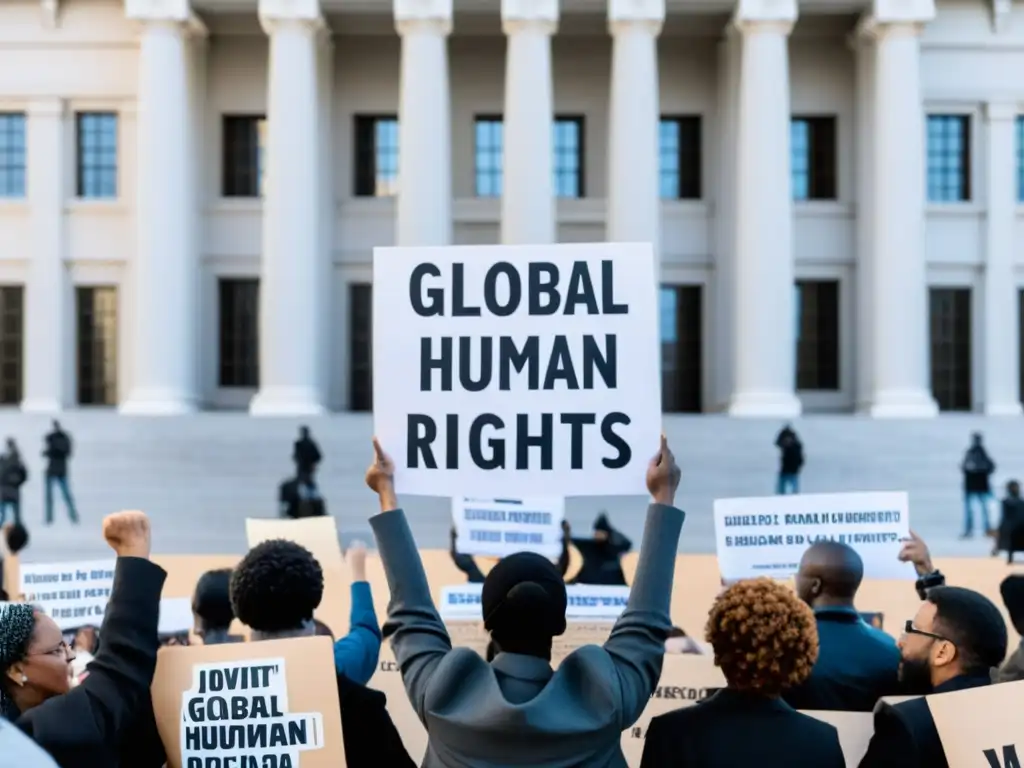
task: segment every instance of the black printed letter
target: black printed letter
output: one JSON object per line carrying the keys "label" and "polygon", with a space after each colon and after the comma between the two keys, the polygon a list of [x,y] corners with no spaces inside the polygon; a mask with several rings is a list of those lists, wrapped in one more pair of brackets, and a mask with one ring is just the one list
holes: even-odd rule
{"label": "black printed letter", "polygon": [[492,337],[481,337],[480,342],[481,351],[480,372],[479,378],[474,382],[471,372],[471,357],[472,337],[464,336],[459,338],[459,377],[462,388],[470,392],[478,392],[486,389],[492,379],[493,349]]}
{"label": "black printed letter", "polygon": [[541,450],[541,470],[552,470],[553,460],[553,414],[546,413],[541,415],[542,424],[540,436],[530,436],[529,431],[529,414],[517,414],[516,456],[516,469],[524,470],[529,468],[529,448],[538,446]]}
{"label": "black printed letter", "polygon": [[520,351],[511,337],[502,336],[499,341],[499,389],[505,391],[510,390],[510,367],[514,368],[517,373],[527,366],[527,385],[529,390],[537,390],[539,386],[539,336],[528,336]]}
{"label": "black printed letter", "polygon": [[615,390],[617,381],[617,351],[616,336],[612,334],[605,334],[605,354],[602,353],[594,337],[586,334],[583,339],[584,390],[594,389],[594,370],[597,369],[607,388]]}
{"label": "black printed letter", "polygon": [[583,469],[583,449],[584,443],[583,436],[583,426],[595,424],[596,420],[595,414],[589,413],[562,413],[560,422],[571,426],[571,469]]}
{"label": "black printed letter", "polygon": [[453,267],[452,289],[453,295],[453,305],[452,316],[479,316],[481,312],[479,307],[465,306],[464,264],[456,263]]}
{"label": "black printed letter", "polygon": [[[538,316],[551,315],[557,312],[560,302],[560,295],[557,289],[559,274],[557,266],[553,263],[539,262],[529,264],[528,273],[529,314]],[[546,303],[541,303],[541,298],[545,296],[549,299]],[[550,278],[545,281],[544,276]]]}
{"label": "black printed letter", "polygon": [[[437,428],[435,422],[430,416],[423,414],[408,414],[407,421],[407,466],[412,469],[419,468],[419,456],[422,451],[424,466],[429,469],[436,469],[437,465],[430,446],[437,436]],[[423,432],[421,436],[421,426]]]}
{"label": "black printed letter", "polygon": [[[522,288],[520,275],[512,264],[505,262],[498,262],[490,267],[487,272],[484,283],[484,302],[489,312],[496,316],[503,317],[513,314],[519,306],[522,296]],[[500,274],[506,274],[509,287],[509,295],[506,305],[500,305],[497,300],[497,291],[496,287],[497,279]]]}
{"label": "black printed letter", "polygon": [[574,262],[567,291],[564,314],[574,316],[576,304],[585,304],[588,314],[595,315],[599,313],[596,297],[589,271],[587,262],[583,261]]}
{"label": "black printed letter", "polygon": [[607,315],[628,314],[628,306],[624,304],[616,304],[614,298],[614,264],[611,260],[602,261],[602,313]]}
{"label": "black printed letter", "polygon": [[[425,276],[438,277],[442,274],[436,265],[429,263],[423,263],[416,266],[412,273],[410,281],[410,300],[413,310],[422,317],[441,316],[444,312],[444,293],[442,288],[429,288],[424,292],[422,285]],[[424,294],[430,302],[425,303],[423,298]]]}
{"label": "black printed letter", "polygon": [[619,424],[628,425],[632,422],[626,414],[619,412],[614,412],[605,416],[601,424],[601,434],[606,443],[618,450],[618,457],[613,459],[606,458],[602,459],[602,464],[609,469],[619,469],[626,466],[631,459],[631,450],[629,444],[612,430],[613,426]]}
{"label": "black printed letter", "polygon": [[486,441],[491,450],[489,459],[484,457],[481,450],[482,444],[482,431],[484,427],[490,426],[498,430],[504,429],[504,423],[499,417],[493,414],[481,414],[473,421],[469,433],[469,441],[470,455],[473,463],[481,469],[488,470],[504,468],[505,460],[505,440],[500,438],[491,438]]}
{"label": "black printed letter", "polygon": [[432,370],[436,368],[441,371],[441,391],[451,391],[453,374],[452,349],[452,337],[441,337],[441,353],[439,358],[432,358],[432,339],[424,336],[421,340],[420,366],[421,370],[421,391],[432,391]]}

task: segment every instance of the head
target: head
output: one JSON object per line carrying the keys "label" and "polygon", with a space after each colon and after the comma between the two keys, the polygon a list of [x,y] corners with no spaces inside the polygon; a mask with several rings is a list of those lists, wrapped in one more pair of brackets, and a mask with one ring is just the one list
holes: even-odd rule
{"label": "head", "polygon": [[310,435],[310,431],[308,426],[300,426],[299,431],[299,435],[300,439],[308,439]]}
{"label": "head", "polygon": [[51,698],[68,692],[70,688],[71,664],[75,657],[65,642],[61,630],[51,618],[25,603],[11,603],[0,606],[0,714],[12,719]]}
{"label": "head", "polygon": [[1001,613],[993,603],[980,593],[960,587],[943,586],[933,588],[898,642],[901,653],[900,679],[907,694],[927,694],[937,686],[955,677],[963,675],[989,676],[991,668],[1001,665],[1006,655],[1007,645],[1007,630]]}
{"label": "head", "polygon": [[972,447],[981,447],[983,443],[983,438],[981,432],[974,432],[971,436],[971,443]]}
{"label": "head", "polygon": [[545,558],[535,553],[520,552],[501,559],[486,576],[482,590],[482,606],[485,626],[497,651],[529,655],[550,660],[552,639],[565,631],[567,599],[565,583],[557,567]]}
{"label": "head", "polygon": [[252,629],[251,640],[261,640],[315,635],[313,613],[322,600],[324,585],[323,573],[320,564],[308,550],[293,542],[279,539],[266,541],[252,548],[233,571],[230,586],[230,598],[235,616]]}
{"label": "head", "polygon": [[714,650],[715,662],[722,670],[730,688],[770,697],[778,696],[787,689],[802,683],[807,679],[817,659],[819,647],[815,618],[810,608],[785,586],[766,578],[739,581],[728,588],[717,598],[711,610],[706,628],[706,638]]}
{"label": "head", "polygon": [[852,607],[856,593],[863,578],[863,561],[853,548],[843,543],[828,541],[821,541],[813,544],[806,550],[801,560],[796,578],[796,592],[803,601],[813,608],[836,606]]}
{"label": "head", "polygon": [[77,630],[72,641],[72,648],[76,651],[84,651],[90,654],[95,654],[98,643],[98,628],[93,625],[86,625]]}
{"label": "head", "polygon": [[1016,498],[1020,498],[1020,486],[1019,482],[1015,480],[1011,480],[1011,481],[1007,483],[1006,492],[1009,497]]}
{"label": "head", "polygon": [[55,418],[52,422],[52,430],[56,432],[62,431],[61,423],[57,420]]}
{"label": "head", "polygon": [[192,609],[196,634],[205,640],[208,634],[226,634],[234,618],[234,614],[230,596],[231,569],[218,569],[205,572],[197,582],[192,599]]}
{"label": "head", "polygon": [[14,524],[6,533],[7,540],[7,544],[11,554],[16,554],[25,548],[29,542],[29,534],[25,526],[19,522]]}
{"label": "head", "polygon": [[18,455],[18,450],[16,442],[13,438],[8,437],[6,440],[6,445],[8,453],[12,455]]}
{"label": "head", "polygon": [[328,625],[317,619],[313,619],[314,629],[314,634],[317,636],[325,636],[329,637],[333,640],[335,639],[335,635]]}
{"label": "head", "polygon": [[612,531],[612,527],[606,513],[602,512],[596,518],[593,525],[593,534],[595,540],[602,541],[607,541],[610,537]]}
{"label": "head", "polygon": [[1001,595],[1014,627],[1020,635],[1024,636],[1024,575],[1011,575],[1004,579],[1000,586]]}

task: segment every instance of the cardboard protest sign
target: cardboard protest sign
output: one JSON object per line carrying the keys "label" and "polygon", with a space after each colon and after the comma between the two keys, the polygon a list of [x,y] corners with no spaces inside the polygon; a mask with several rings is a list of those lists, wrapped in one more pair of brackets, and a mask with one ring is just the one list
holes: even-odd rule
{"label": "cardboard protest sign", "polygon": [[374,271],[388,276],[376,284],[373,297],[374,431],[396,463],[396,481],[403,493],[440,496],[597,495],[644,494],[645,464],[657,448],[661,428],[660,367],[653,251],[649,244],[601,244],[374,248]]}
{"label": "cardboard protest sign", "polygon": [[518,500],[502,499],[483,499],[456,497],[452,499],[453,524],[456,530],[458,551],[465,554],[502,557],[522,551],[530,551],[552,559],[561,555],[563,534],[561,527],[565,513],[565,499],[560,497],[555,498]]}
{"label": "cardboard protest sign", "polygon": [[101,625],[113,583],[115,560],[99,560],[92,561],[39,564],[22,564],[20,568],[20,591],[25,602],[32,603],[53,619],[61,630],[71,630],[87,625]]}
{"label": "cardboard protest sign", "polygon": [[848,544],[857,550],[863,560],[865,578],[915,580],[913,565],[898,560],[902,539],[909,535],[908,495],[902,492],[872,493],[787,495],[759,498],[719,499],[714,502],[716,549],[722,577],[728,580],[764,576],[783,579],[796,575],[800,559],[807,547],[819,540],[832,540]]}
{"label": "cardboard protest sign", "polygon": [[[629,597],[629,587],[575,584],[566,586],[567,600],[566,618],[570,621],[613,621],[619,617],[627,605]],[[438,609],[441,616],[445,621],[456,620],[482,621],[481,597],[483,584],[468,584],[444,587]]]}
{"label": "cardboard protest sign", "polygon": [[260,518],[246,518],[247,542],[250,548],[265,541],[276,539],[283,539],[297,543],[309,550],[318,561],[323,569],[340,571],[345,568],[335,519],[329,515],[298,519]]}
{"label": "cardboard protest sign", "polygon": [[338,695],[335,679],[332,645],[328,637],[315,637],[252,643],[164,648],[160,651],[152,688],[152,698],[159,732],[167,752],[169,768],[332,768],[345,765]]}
{"label": "cardboard protest sign", "polygon": [[960,767],[984,766],[994,768],[1020,768],[1024,759],[1024,709],[1020,706],[1024,698],[1024,681],[1020,681],[927,696],[926,700],[933,717],[949,765]]}
{"label": "cardboard protest sign", "polygon": [[847,768],[857,768],[866,753],[874,732],[874,717],[872,713],[828,711],[816,711],[806,710],[802,713],[835,726],[837,732]]}

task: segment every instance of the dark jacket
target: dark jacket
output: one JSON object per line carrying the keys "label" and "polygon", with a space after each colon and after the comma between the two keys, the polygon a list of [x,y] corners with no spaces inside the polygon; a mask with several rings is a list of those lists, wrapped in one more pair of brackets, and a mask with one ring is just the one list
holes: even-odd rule
{"label": "dark jacket", "polygon": [[68,469],[68,461],[72,453],[72,441],[70,436],[62,430],[56,430],[46,436],[43,455],[48,461],[46,472],[47,476],[60,477],[66,477]]}
{"label": "dark jacket", "polygon": [[698,704],[656,717],[652,720],[646,736],[641,768],[736,768],[740,766],[756,766],[760,768],[845,768],[845,760],[835,727],[793,709],[783,701],[725,688]]}
{"label": "dark jacket", "polygon": [[990,476],[995,472],[995,465],[983,446],[973,446],[967,450],[961,466],[964,477],[964,493],[991,493]]}
{"label": "dark jacket", "polygon": [[1024,551],[1024,498],[1008,496],[1001,503],[1002,514],[998,534],[997,549],[1004,551]]}
{"label": "dark jacket", "polygon": [[347,768],[415,768],[415,764],[408,754],[386,708],[386,694],[353,682],[343,675],[337,675],[337,681]]}
{"label": "dark jacket", "polygon": [[28,480],[28,472],[19,455],[6,454],[0,458],[0,500],[7,501],[18,501],[20,497],[20,488]]}
{"label": "dark jacket", "polygon": [[49,753],[62,768],[136,768],[120,760],[123,738],[127,730],[137,724],[148,706],[158,647],[159,602],[166,574],[159,566],[141,558],[118,558],[110,599],[100,631],[103,641],[82,683],[67,694],[55,697],[21,715],[15,723]]}
{"label": "dark jacket", "polygon": [[312,474],[321,460],[322,456],[318,446],[312,439],[307,437],[295,441],[293,452],[293,460],[296,465],[297,471],[300,476],[307,476]]}
{"label": "dark jacket", "polygon": [[862,712],[872,712],[880,697],[896,695],[900,692],[898,677],[900,652],[891,636],[866,624],[854,608],[828,608],[815,611],[819,640],[819,656],[809,679],[803,684],[785,694],[784,698],[794,709]]}
{"label": "dark jacket", "polygon": [[802,445],[799,441],[795,439],[781,447],[780,464],[779,473],[785,475],[798,475],[804,464],[804,458]]}
{"label": "dark jacket", "polygon": [[[582,560],[581,567],[570,583],[612,586],[626,586],[627,584],[621,565],[621,556],[631,550],[633,542],[617,530],[611,527],[607,540],[602,541],[592,538],[572,538],[572,543],[580,553]],[[566,555],[565,567],[568,568],[568,560]]]}
{"label": "dark jacket", "polygon": [[[949,768],[941,742],[925,696],[891,705],[881,701],[875,711],[874,733],[867,752],[860,764],[861,768]],[[990,675],[980,676],[960,676],[936,687],[934,693],[938,694],[979,687],[991,684]]]}

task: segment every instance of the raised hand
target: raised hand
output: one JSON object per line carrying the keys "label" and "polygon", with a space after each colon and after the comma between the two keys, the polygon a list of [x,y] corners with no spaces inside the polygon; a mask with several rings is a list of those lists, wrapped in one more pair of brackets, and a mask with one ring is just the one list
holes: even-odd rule
{"label": "raised hand", "polygon": [[373,438],[374,457],[365,475],[365,481],[368,487],[379,495],[382,511],[389,511],[397,508],[397,499],[395,495],[394,480],[395,464],[389,455],[384,451],[376,437]]}
{"label": "raised hand", "polygon": [[109,546],[114,550],[118,557],[136,557],[148,559],[151,551],[151,541],[150,522],[146,514],[140,511],[121,511],[106,516],[103,521],[103,535]]}
{"label": "raised hand", "polygon": [[675,494],[681,479],[681,471],[676,463],[675,458],[668,446],[666,436],[662,433],[658,452],[651,460],[646,471],[646,483],[649,491],[655,502],[668,505],[673,505]]}
{"label": "raised hand", "polygon": [[913,564],[918,575],[922,577],[935,571],[930,556],[930,552],[926,542],[911,530],[909,537],[904,539],[898,558],[901,562],[909,562]]}
{"label": "raised hand", "polygon": [[346,561],[348,561],[353,582],[366,581],[366,570],[365,565],[367,553],[367,547],[364,542],[357,540],[351,543],[345,554]]}

